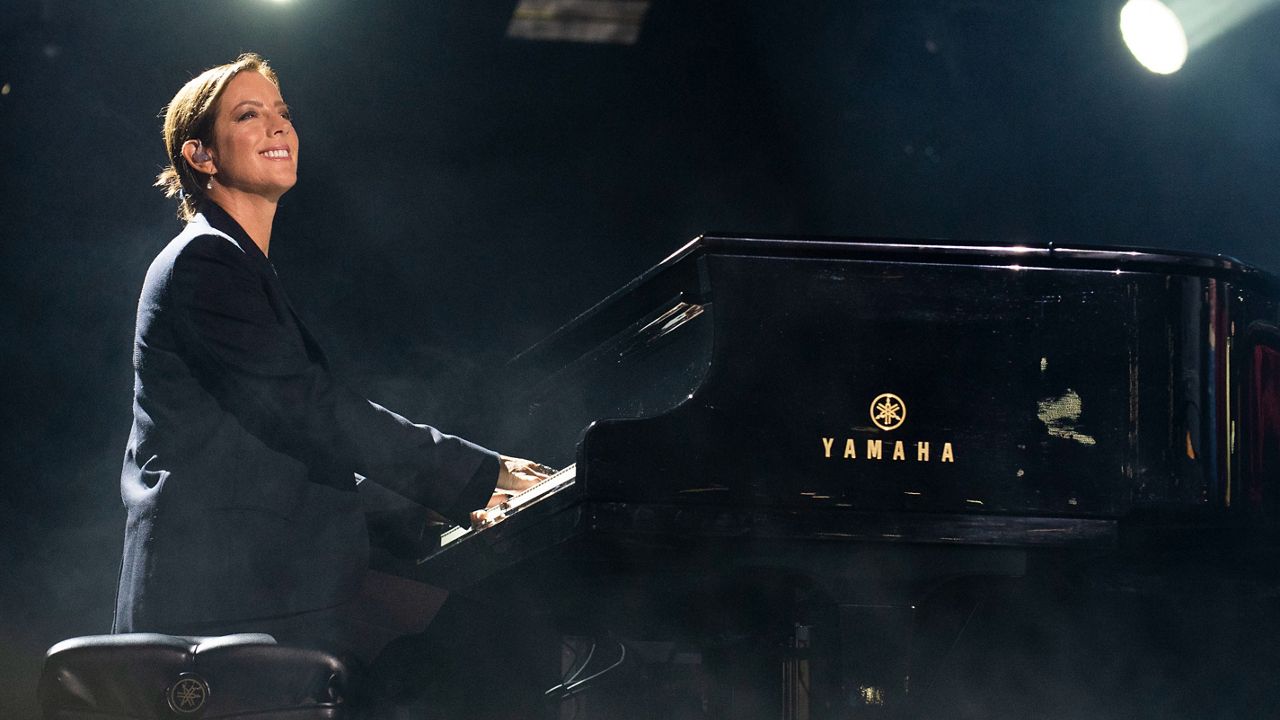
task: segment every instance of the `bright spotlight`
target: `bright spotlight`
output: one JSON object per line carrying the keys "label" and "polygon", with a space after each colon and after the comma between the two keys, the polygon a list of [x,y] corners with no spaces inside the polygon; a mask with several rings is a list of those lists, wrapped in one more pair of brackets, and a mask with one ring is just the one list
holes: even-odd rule
{"label": "bright spotlight", "polygon": [[1120,29],[1126,44],[1137,60],[1151,71],[1163,74],[1175,72],[1184,64],[1188,55],[1208,45],[1263,12],[1280,6],[1279,0],[1152,0],[1129,0],[1120,12]]}
{"label": "bright spotlight", "polygon": [[1158,0],[1129,0],[1120,11],[1120,30],[1126,45],[1137,60],[1150,71],[1160,74],[1170,74],[1180,69],[1186,60],[1188,52],[1187,36],[1177,15],[1168,7]]}

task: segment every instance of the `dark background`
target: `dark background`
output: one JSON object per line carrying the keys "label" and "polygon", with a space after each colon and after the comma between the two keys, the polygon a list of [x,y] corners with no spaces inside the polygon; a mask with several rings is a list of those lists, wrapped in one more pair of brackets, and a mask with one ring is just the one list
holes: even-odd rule
{"label": "dark background", "polygon": [[129,2],[6,1],[0,7],[0,110],[0,330],[3,334],[0,465],[0,716],[34,713],[34,678],[44,648],[65,637],[109,630],[123,521],[116,478],[130,422],[131,344],[136,297],[149,261],[178,229],[174,207],[150,186],[163,161],[158,113],[180,85],[203,69],[250,49],[266,56],[278,71],[302,141],[300,181],[280,207],[271,256],[297,304],[341,371],[367,395],[417,420],[448,427],[506,360],[701,232],[721,231],[1154,246],[1232,255],[1280,272],[1280,210],[1275,173],[1280,154],[1280,13],[1272,7],[1201,50],[1173,77],[1151,75],[1128,56],[1116,27],[1119,0],[904,0],[836,3],[654,0],[635,47],[506,39],[513,0]]}

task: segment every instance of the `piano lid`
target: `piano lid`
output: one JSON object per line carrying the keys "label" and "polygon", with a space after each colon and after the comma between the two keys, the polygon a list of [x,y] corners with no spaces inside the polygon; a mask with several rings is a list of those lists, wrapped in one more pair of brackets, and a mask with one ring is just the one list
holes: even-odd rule
{"label": "piano lid", "polygon": [[851,259],[968,265],[1018,266],[1069,269],[1105,269],[1140,272],[1188,273],[1219,277],[1247,278],[1277,288],[1277,278],[1226,255],[1210,255],[1186,251],[1117,246],[1047,243],[988,244],[944,241],[890,239],[847,239],[800,237],[778,237],[764,238],[722,235],[703,235],[689,243],[664,263],[682,256],[698,247],[721,252],[773,257]]}

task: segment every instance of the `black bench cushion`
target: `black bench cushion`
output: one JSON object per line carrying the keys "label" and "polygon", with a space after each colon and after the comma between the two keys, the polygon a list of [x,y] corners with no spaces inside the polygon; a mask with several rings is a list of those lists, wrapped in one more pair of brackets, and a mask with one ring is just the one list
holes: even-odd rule
{"label": "black bench cushion", "polygon": [[270,635],[249,633],[214,637],[188,637],[146,633],[77,637],[55,644],[47,654],[37,693],[46,718],[61,720],[103,720],[122,718],[141,720],[172,720],[176,718],[290,718],[344,718],[348,671],[341,661],[324,651],[278,645]]}

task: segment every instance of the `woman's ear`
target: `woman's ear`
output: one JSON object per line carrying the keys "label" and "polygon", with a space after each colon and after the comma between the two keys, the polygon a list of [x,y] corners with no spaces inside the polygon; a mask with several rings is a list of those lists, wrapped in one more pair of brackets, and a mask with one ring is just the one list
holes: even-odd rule
{"label": "woman's ear", "polygon": [[191,167],[201,173],[208,175],[216,174],[216,167],[208,149],[204,147],[201,141],[197,139],[193,139],[185,141],[181,150],[183,156]]}

